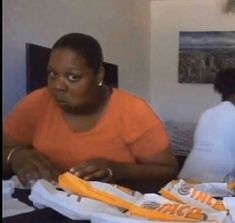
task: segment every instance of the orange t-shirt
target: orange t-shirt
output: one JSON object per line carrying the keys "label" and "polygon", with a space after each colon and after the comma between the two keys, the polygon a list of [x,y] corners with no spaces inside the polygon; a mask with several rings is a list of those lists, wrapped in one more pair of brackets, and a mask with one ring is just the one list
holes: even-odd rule
{"label": "orange t-shirt", "polygon": [[134,163],[137,158],[151,157],[153,155],[157,154],[168,147],[169,141],[165,128],[159,118],[146,103],[144,100],[121,90],[114,89],[112,94],[106,111],[94,128],[86,132],[74,132],[69,126],[64,118],[62,111],[51,96],[47,88],[43,88],[33,92],[21,101],[6,121],[4,125],[4,132],[13,139],[31,145],[36,149],[49,158],[60,170],[65,171],[72,167],[77,165],[82,162],[98,158],[104,158],[116,161]]}

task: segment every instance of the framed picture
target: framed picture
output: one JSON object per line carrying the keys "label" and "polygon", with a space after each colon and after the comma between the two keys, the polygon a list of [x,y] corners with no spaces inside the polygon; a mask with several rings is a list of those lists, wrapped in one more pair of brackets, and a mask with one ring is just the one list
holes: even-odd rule
{"label": "framed picture", "polygon": [[213,83],[215,76],[216,72],[221,69],[229,67],[235,67],[235,31],[216,31],[212,32],[179,32],[179,58],[178,75],[178,79],[179,83]]}

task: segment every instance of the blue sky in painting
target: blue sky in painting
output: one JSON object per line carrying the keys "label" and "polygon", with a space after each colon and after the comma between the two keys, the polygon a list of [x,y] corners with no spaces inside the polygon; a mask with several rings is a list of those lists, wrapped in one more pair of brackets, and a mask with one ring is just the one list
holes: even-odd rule
{"label": "blue sky in painting", "polygon": [[180,32],[180,40],[179,38],[180,49],[195,48],[235,48],[235,31],[224,31],[220,32]]}

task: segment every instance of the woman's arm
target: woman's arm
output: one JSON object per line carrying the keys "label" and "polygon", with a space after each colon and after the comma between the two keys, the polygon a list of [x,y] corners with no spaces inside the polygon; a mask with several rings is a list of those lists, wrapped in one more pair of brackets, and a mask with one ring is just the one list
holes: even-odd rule
{"label": "woman's arm", "polygon": [[123,174],[119,175],[120,180],[126,180],[130,179],[135,180],[146,180],[144,181],[153,180],[165,180],[167,181],[172,179],[175,178],[178,172],[178,165],[176,159],[171,152],[172,151],[168,148],[160,153],[153,156],[149,158],[140,158],[138,159],[136,164],[124,164],[120,166],[120,169]]}
{"label": "woman's arm", "polygon": [[178,166],[175,157],[171,153],[170,149],[168,149],[148,159],[141,159],[136,163],[123,163],[102,159],[98,159],[83,163],[78,166],[71,169],[70,171],[74,174],[86,180],[97,180],[106,182],[115,183],[137,190],[144,192],[155,192],[163,186],[168,182],[176,177],[178,170]]}
{"label": "woman's arm", "polygon": [[143,182],[144,184],[148,184],[154,182],[163,182],[163,184],[170,180],[175,178],[178,172],[178,165],[176,159],[173,155],[170,148],[169,144],[169,140],[166,132],[158,126],[155,126],[147,131],[130,145],[128,146],[129,150],[132,154],[136,161],[135,163],[122,163],[109,160],[101,159],[97,159],[86,162],[75,167],[70,170],[74,174],[86,180],[96,180],[112,182],[117,183],[124,182],[136,184],[136,182]]}
{"label": "woman's arm", "polygon": [[[176,177],[178,170],[178,166],[176,160],[169,150],[166,150],[148,159],[144,159],[140,160],[136,163],[124,163],[103,159],[97,159],[86,162],[78,166],[71,169],[74,174],[86,180],[97,180],[120,181],[156,181],[160,180],[168,181]],[[111,169],[111,176],[107,169]]]}
{"label": "woman's arm", "polygon": [[46,157],[39,153],[30,145],[25,144],[14,140],[10,137],[4,134],[3,139],[3,170],[4,178],[8,178],[15,174],[17,175],[22,184],[26,186],[31,181],[35,181],[42,178],[51,181],[56,181],[59,173],[56,169]]}
{"label": "woman's arm", "polygon": [[10,177],[13,175],[13,171],[11,167],[11,162],[13,157],[21,150],[30,148],[30,146],[25,144],[25,143],[18,142],[12,139],[10,139],[12,138],[6,135],[8,134],[3,133],[3,154],[2,158],[3,168],[3,177],[6,178]]}

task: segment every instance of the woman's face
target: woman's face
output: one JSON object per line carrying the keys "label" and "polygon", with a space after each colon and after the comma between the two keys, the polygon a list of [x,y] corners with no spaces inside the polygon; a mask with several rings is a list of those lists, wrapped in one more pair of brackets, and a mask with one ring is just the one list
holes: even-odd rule
{"label": "woman's face", "polygon": [[95,102],[96,98],[97,91],[99,90],[98,84],[102,79],[100,74],[95,74],[93,70],[88,65],[86,59],[72,50],[67,48],[62,48],[53,50],[50,57],[47,69],[48,77],[48,87],[51,93],[55,100],[64,111],[72,113],[78,113],[84,110],[89,110],[89,106],[92,106],[93,102]]}

